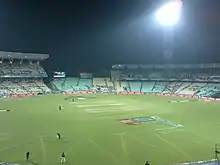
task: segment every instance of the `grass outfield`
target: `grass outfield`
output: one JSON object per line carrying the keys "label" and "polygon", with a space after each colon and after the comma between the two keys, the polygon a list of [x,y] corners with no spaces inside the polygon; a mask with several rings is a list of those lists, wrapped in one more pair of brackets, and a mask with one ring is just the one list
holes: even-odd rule
{"label": "grass outfield", "polygon": [[[77,97],[72,95],[55,95],[53,96],[43,96],[19,99],[6,99],[0,100],[0,109],[10,109],[10,112],[0,111],[0,160],[25,164],[25,152],[30,151],[32,160],[34,164],[43,165],[55,165],[59,163],[61,152],[66,152],[68,161],[67,164],[82,165],[90,164],[95,165],[143,165],[147,159],[154,165],[167,165],[182,162],[210,159],[214,159],[214,147],[215,143],[220,143],[220,103],[216,102],[208,102],[202,101],[183,103],[169,103],[168,100],[180,100],[180,98],[137,95],[83,95],[77,99],[73,104],[70,97]],[[180,128],[171,127],[169,124],[158,121],[147,122],[139,125],[129,125],[119,122],[120,119],[136,117],[148,117],[151,116],[156,116],[184,126]],[[56,132],[60,132],[63,137],[63,141],[58,141],[56,137]],[[58,105],[63,105],[64,110],[58,111]]]}

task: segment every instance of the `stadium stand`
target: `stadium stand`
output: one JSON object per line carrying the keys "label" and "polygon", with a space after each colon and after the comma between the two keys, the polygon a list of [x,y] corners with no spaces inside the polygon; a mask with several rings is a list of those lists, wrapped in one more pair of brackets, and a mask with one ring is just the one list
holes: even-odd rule
{"label": "stadium stand", "polygon": [[113,70],[111,72],[111,78],[104,77],[90,78],[71,78],[56,80],[53,82],[60,91],[86,91],[88,90],[102,92],[109,91],[130,92],[137,92],[152,93],[177,95],[181,95],[205,97],[211,97],[216,94],[220,94],[220,72],[218,72],[218,68],[220,68],[220,64],[203,64],[199,65],[152,65],[140,66],[129,68],[129,65],[116,65],[112,66]]}
{"label": "stadium stand", "polygon": [[47,75],[44,69],[40,66],[40,61],[47,59],[50,56],[46,54],[20,53],[12,52],[4,52],[0,51],[1,64],[0,65],[0,78],[1,76],[0,85],[0,95],[3,96],[7,96],[20,94],[41,93],[47,93],[52,91],[44,84],[43,79],[47,77]]}
{"label": "stadium stand", "polygon": [[127,82],[131,84],[129,85],[131,90],[131,92],[140,92],[141,90],[141,81],[129,81]]}
{"label": "stadium stand", "polygon": [[123,86],[121,86],[121,82],[119,81],[114,81],[114,85],[116,90],[119,91],[124,91]]}
{"label": "stadium stand", "polygon": [[44,77],[47,77],[47,75],[43,68],[36,63],[28,63],[24,62],[20,63],[21,62],[7,63],[3,62],[1,65],[0,71],[0,75],[5,76],[19,76],[24,75],[28,76],[37,75],[39,74]]}
{"label": "stadium stand", "polygon": [[220,84],[214,83],[210,83],[208,84],[200,89],[200,90],[197,91],[197,95],[203,97],[209,97],[219,92],[220,90]]}
{"label": "stadium stand", "polygon": [[131,90],[130,86],[129,81],[121,81],[121,86],[123,87],[123,91],[131,92]]}
{"label": "stadium stand", "polygon": [[106,78],[105,81],[107,85],[107,87],[112,88],[116,88],[113,86],[115,86],[113,81],[109,78]]}
{"label": "stadium stand", "polygon": [[73,78],[66,78],[65,83],[64,81],[64,86],[66,86],[66,90],[71,90],[69,91],[74,90],[78,90],[79,78],[75,77],[71,77]]}
{"label": "stadium stand", "polygon": [[220,93],[220,71],[219,73],[220,64],[209,64],[187,65],[124,65],[119,64],[119,65],[112,65],[111,78],[114,80],[116,89],[120,91],[124,88],[124,91],[133,92],[140,92],[138,91],[149,93],[176,94],[177,95],[195,95],[201,97],[211,97],[215,94]]}
{"label": "stadium stand", "polygon": [[[112,91],[136,92],[155,93],[165,94],[188,95],[203,97],[207,97],[220,96],[220,71],[219,73],[220,64],[202,64],[200,65],[143,65],[139,66],[133,65],[116,65],[112,66],[111,78],[105,77],[101,77],[93,78],[89,76],[92,74],[81,74],[84,76],[53,79],[51,87],[52,86],[61,92],[85,91],[92,90],[105,92]],[[48,76],[44,69],[40,64],[40,62],[50,57],[46,54],[19,53],[7,52],[0,52],[0,97],[22,94],[41,94],[54,92],[44,83],[43,79],[48,77]]]}
{"label": "stadium stand", "polygon": [[177,91],[179,89],[182,84],[181,82],[170,82],[170,84],[169,82],[162,93],[167,94],[174,94],[176,90]]}
{"label": "stadium stand", "polygon": [[153,86],[154,88],[155,82],[153,81],[144,81],[142,84],[142,92],[144,92],[148,93],[152,92]]}
{"label": "stadium stand", "polygon": [[191,84],[187,86],[179,92],[179,94],[190,95],[194,95],[197,91],[198,90],[207,84],[205,83],[191,83]]}
{"label": "stadium stand", "polygon": [[106,80],[105,79],[107,78],[93,78],[93,85],[96,86],[107,86]]}
{"label": "stadium stand", "polygon": [[177,89],[175,93],[178,94],[186,88],[187,88],[193,83],[189,82],[183,82],[181,86]]}
{"label": "stadium stand", "polygon": [[156,82],[152,90],[153,93],[162,93],[168,84],[168,82],[164,82],[163,81],[159,82]]}
{"label": "stadium stand", "polygon": [[129,92],[131,91],[129,85],[130,84],[126,81],[113,81],[112,84],[114,85],[114,89],[116,89],[118,91],[128,91],[126,92],[130,91]]}
{"label": "stadium stand", "polygon": [[80,78],[79,80],[79,84],[78,85],[80,90],[85,91],[89,89],[90,87],[91,89],[92,83],[92,79],[88,78]]}
{"label": "stadium stand", "polygon": [[57,78],[53,80],[53,84],[61,91],[67,92],[78,91],[80,90],[79,84],[79,80],[81,80],[77,77],[70,77],[66,78]]}
{"label": "stadium stand", "polygon": [[63,79],[59,78],[60,79],[55,79],[51,82],[58,88],[58,90],[62,91],[66,91],[66,89],[62,87],[64,86],[65,87],[63,84],[65,80],[63,77]]}

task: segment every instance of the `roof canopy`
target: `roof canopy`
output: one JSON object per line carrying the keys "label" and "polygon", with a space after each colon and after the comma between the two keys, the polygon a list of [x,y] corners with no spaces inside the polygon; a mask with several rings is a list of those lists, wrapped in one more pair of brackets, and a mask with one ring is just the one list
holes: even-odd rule
{"label": "roof canopy", "polygon": [[220,63],[210,63],[208,64],[164,64],[158,65],[160,64],[155,65],[151,64],[153,65],[138,65],[122,64],[117,64],[112,66],[113,69],[141,69],[139,68],[144,69],[203,69],[216,68],[220,68]]}
{"label": "roof canopy", "polygon": [[44,54],[28,53],[14,52],[10,52],[0,51],[0,58],[7,59],[20,59],[35,60],[44,60],[48,58],[49,58],[49,54]]}

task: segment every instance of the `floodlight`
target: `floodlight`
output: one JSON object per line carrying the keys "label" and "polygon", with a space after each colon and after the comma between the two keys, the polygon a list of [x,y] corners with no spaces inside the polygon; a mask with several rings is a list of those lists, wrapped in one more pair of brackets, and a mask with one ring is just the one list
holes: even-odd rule
{"label": "floodlight", "polygon": [[170,1],[165,4],[156,11],[156,19],[158,22],[159,23],[164,26],[172,26],[176,25],[179,21],[181,13],[182,3],[180,0],[174,0]]}

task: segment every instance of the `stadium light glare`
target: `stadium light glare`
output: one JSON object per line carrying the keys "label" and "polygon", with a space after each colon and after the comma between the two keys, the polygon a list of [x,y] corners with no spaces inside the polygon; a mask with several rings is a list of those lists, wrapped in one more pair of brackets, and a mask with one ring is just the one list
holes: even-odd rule
{"label": "stadium light glare", "polygon": [[179,22],[181,14],[182,2],[179,0],[173,0],[171,1],[166,3],[157,10],[155,15],[156,17],[157,22],[164,26],[173,26],[177,24]]}

